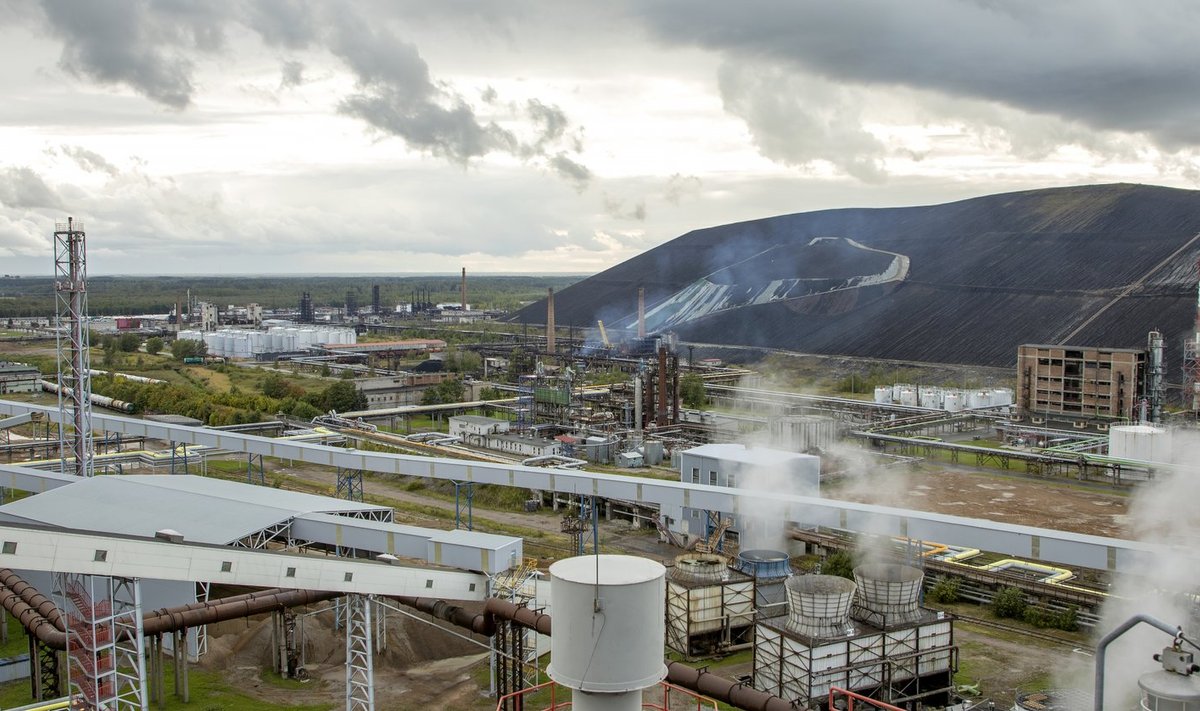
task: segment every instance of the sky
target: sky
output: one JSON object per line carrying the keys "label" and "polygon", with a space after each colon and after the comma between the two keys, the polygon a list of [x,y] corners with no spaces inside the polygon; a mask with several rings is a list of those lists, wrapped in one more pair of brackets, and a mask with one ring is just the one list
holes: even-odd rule
{"label": "sky", "polygon": [[0,0],[0,274],[49,274],[54,225],[72,215],[86,226],[90,274],[455,273],[596,273],[696,228],[780,214],[830,208],[931,204],[1006,191],[1112,181],[1200,188],[1200,5],[1188,0],[1134,3],[1123,0],[866,0],[759,2],[682,0],[428,1],[178,0]]}

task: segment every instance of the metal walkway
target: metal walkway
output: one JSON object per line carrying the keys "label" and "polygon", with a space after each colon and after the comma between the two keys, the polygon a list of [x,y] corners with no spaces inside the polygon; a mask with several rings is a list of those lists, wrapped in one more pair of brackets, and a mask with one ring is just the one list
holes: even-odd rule
{"label": "metal walkway", "polygon": [[[1170,556],[1186,565],[1190,560],[1200,564],[1200,553],[1188,549],[890,507],[794,495],[571,470],[559,470],[503,464],[341,449],[317,444],[283,442],[264,437],[152,422],[114,415],[95,414],[92,425],[105,431],[286,459],[333,467],[485,484],[495,484],[581,495],[657,504],[664,515],[681,521],[683,507],[732,513],[769,511],[786,521],[923,540],[944,541],[1024,558],[1104,570],[1130,572]],[[40,411],[57,421],[57,409],[0,399],[0,415]]]}

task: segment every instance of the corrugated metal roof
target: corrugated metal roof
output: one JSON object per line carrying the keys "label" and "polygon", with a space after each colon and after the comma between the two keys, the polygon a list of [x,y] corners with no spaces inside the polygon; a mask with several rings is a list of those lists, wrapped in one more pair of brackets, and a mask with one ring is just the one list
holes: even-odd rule
{"label": "corrugated metal roof", "polygon": [[256,532],[287,521],[301,513],[346,513],[389,509],[384,507],[285,490],[189,475],[125,475],[121,476],[99,476],[0,506],[0,520],[13,520],[106,533],[149,536],[166,527],[179,531],[187,541],[218,544],[229,544]]}

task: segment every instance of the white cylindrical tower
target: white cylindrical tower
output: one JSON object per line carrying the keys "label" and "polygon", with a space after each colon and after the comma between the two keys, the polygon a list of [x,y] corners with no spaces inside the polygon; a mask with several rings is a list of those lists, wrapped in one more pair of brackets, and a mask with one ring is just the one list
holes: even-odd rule
{"label": "white cylindrical tower", "polygon": [[639,711],[642,707],[642,690],[660,682],[666,675],[663,653],[665,641],[665,568],[660,563],[640,557],[621,555],[576,556],[550,565],[551,591],[554,602],[554,633],[551,638],[552,661],[546,671],[552,680],[573,690],[572,708],[581,711]]}

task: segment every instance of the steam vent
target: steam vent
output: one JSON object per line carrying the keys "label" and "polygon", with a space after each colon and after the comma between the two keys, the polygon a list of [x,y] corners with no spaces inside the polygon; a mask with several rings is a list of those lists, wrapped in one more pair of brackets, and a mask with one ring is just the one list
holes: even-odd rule
{"label": "steam vent", "polygon": [[918,605],[918,595],[923,577],[921,570],[897,564],[862,565],[854,570],[855,581],[833,576],[813,575],[794,577],[787,581],[787,616],[760,618],[755,625],[753,684],[758,689],[785,698],[802,707],[821,700],[833,686],[860,692],[899,706],[917,702],[927,706],[940,706],[950,701],[957,662],[951,619]]}

